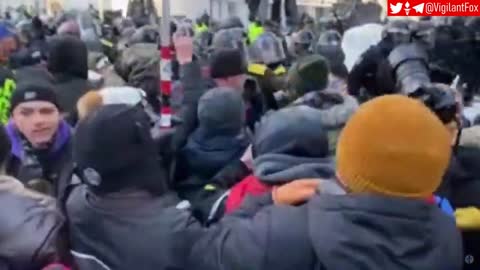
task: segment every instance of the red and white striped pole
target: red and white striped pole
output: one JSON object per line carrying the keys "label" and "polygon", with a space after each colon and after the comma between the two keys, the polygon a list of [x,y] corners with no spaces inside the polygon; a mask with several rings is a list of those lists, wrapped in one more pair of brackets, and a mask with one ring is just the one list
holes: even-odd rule
{"label": "red and white striped pole", "polygon": [[161,80],[159,88],[162,99],[160,126],[163,128],[170,128],[172,125],[172,110],[170,104],[170,100],[172,85],[172,54],[170,30],[170,0],[162,0],[162,11],[161,34],[160,59],[160,76]]}

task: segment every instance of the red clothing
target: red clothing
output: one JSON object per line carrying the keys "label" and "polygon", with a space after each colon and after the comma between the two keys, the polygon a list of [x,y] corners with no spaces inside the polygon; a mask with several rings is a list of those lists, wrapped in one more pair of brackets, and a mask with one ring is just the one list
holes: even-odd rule
{"label": "red clothing", "polygon": [[56,264],[51,264],[41,270],[71,270],[71,268],[64,266],[66,265],[60,264],[54,263]]}
{"label": "red clothing", "polygon": [[[273,187],[264,184],[259,181],[260,180],[253,175],[250,175],[232,187],[228,198],[226,204],[225,213],[227,214],[231,213],[241,206],[242,203],[246,196],[249,195],[256,196],[261,195],[272,190]],[[435,197],[436,196],[432,195],[426,198],[426,202],[430,204],[436,204]]]}
{"label": "red clothing", "polygon": [[431,204],[436,204],[435,196],[434,195],[430,195],[432,196],[428,197],[426,201]]}
{"label": "red clothing", "polygon": [[232,187],[231,191],[226,203],[226,211],[225,209],[226,214],[230,213],[239,208],[243,201],[246,196],[249,195],[258,196],[270,191],[272,187],[264,184],[259,181],[254,175],[250,175]]}

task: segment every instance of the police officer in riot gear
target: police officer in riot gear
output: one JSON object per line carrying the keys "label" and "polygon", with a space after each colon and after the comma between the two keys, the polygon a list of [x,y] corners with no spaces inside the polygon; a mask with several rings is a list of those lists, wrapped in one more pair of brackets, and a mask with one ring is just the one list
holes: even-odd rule
{"label": "police officer in riot gear", "polygon": [[292,35],[292,44],[291,53],[294,57],[299,58],[312,54],[313,50],[314,38],[314,34],[310,31],[306,30],[302,30]]}
{"label": "police officer in riot gear", "polygon": [[[284,65],[284,63],[287,58],[285,50],[281,39],[279,39],[277,35],[270,31],[268,31],[263,34],[250,46],[249,53],[249,60],[250,64],[248,68],[248,73],[251,80],[255,80],[258,84],[259,90],[261,90],[261,95],[263,102],[263,111],[274,109],[275,110],[279,108],[274,97],[274,93],[285,88],[287,70]],[[247,79],[247,86],[249,82]]]}
{"label": "police officer in riot gear", "polygon": [[[382,39],[377,45],[370,48],[362,54],[350,72],[348,80],[348,90],[350,94],[356,96],[362,100],[366,100],[372,97],[388,93],[387,90],[392,89],[390,85],[378,85],[385,81],[391,81],[391,77],[386,59],[392,50],[398,45],[411,42],[412,38],[411,29],[411,22],[407,20],[406,21],[400,20],[398,21],[393,21],[386,25],[382,34]],[[376,72],[384,70],[384,74]]]}
{"label": "police officer in riot gear", "polygon": [[341,46],[341,42],[342,38],[339,32],[335,30],[328,30],[321,34],[315,47],[315,53],[321,55],[327,59],[331,66],[334,65],[342,65],[345,60],[345,55],[343,51]]}

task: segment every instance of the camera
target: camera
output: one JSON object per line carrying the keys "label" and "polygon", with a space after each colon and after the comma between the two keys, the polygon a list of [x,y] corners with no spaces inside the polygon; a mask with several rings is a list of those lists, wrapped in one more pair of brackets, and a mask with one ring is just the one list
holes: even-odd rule
{"label": "camera", "polygon": [[428,55],[426,51],[423,47],[416,43],[411,43],[407,44],[402,44],[398,46],[392,51],[388,57],[389,64],[392,68],[396,82],[396,92],[415,98],[421,101],[435,113],[442,122],[446,124],[454,121],[458,122],[458,106],[454,91],[447,85],[436,83],[432,83],[430,76],[430,72],[428,61]]}
{"label": "camera", "polygon": [[431,82],[429,74],[428,61],[428,54],[422,47],[415,43],[409,43],[407,44],[402,44],[398,46],[392,51],[388,57],[388,60],[393,70],[396,81],[396,90],[405,95],[409,95],[417,91],[422,86]]}

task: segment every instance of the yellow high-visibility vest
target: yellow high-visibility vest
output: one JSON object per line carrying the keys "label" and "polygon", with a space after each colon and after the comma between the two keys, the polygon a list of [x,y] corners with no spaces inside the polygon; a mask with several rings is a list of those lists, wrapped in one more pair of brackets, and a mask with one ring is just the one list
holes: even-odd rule
{"label": "yellow high-visibility vest", "polygon": [[6,124],[7,124],[10,116],[10,100],[13,93],[16,88],[16,84],[14,80],[9,78],[6,78],[4,82],[3,86],[0,86],[0,119],[1,123]]}
{"label": "yellow high-visibility vest", "polygon": [[[248,69],[248,73],[259,76],[264,76],[268,68],[266,65],[260,64],[249,64]],[[278,66],[273,72],[275,75],[279,76],[284,74],[287,73],[287,69],[282,65]]]}
{"label": "yellow high-visibility vest", "polygon": [[286,73],[287,73],[287,69],[282,65],[281,65],[275,69],[274,72],[275,75],[282,75]]}
{"label": "yellow high-visibility vest", "polygon": [[260,36],[264,33],[264,28],[260,25],[259,24],[254,22],[249,25],[248,33],[248,37],[250,44],[254,43],[258,38]]}
{"label": "yellow high-visibility vest", "polygon": [[203,33],[203,32],[207,32],[209,29],[207,25],[203,23],[201,24],[199,24],[195,25],[195,34],[197,35]]}
{"label": "yellow high-visibility vest", "polygon": [[248,73],[249,73],[253,75],[260,76],[264,76],[266,71],[269,68],[265,65],[261,64],[249,64],[248,69]]}

